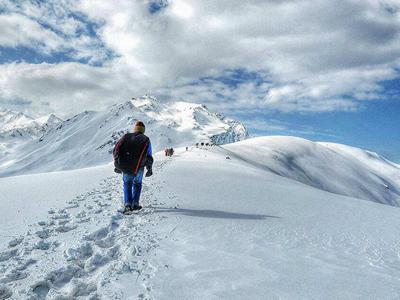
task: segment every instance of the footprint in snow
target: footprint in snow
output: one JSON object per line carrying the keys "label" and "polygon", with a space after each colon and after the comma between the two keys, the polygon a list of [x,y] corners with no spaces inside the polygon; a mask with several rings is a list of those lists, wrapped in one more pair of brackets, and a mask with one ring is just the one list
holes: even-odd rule
{"label": "footprint in snow", "polygon": [[50,237],[52,232],[53,232],[53,231],[47,228],[40,230],[35,232],[36,236],[40,238],[41,239],[46,239]]}
{"label": "footprint in snow", "polygon": [[29,275],[25,272],[16,269],[12,269],[8,271],[4,274],[4,276],[0,279],[0,283],[9,283],[27,278],[28,276]]}
{"label": "footprint in snow", "polygon": [[82,268],[76,265],[71,264],[52,271],[47,274],[44,279],[39,281],[35,283],[31,286],[31,293],[33,293],[33,299],[45,299],[48,295],[51,289],[61,289],[66,285],[71,282],[72,279],[77,278],[84,276],[84,272],[83,272]]}
{"label": "footprint in snow", "polygon": [[41,250],[47,250],[51,249],[53,250],[57,248],[61,245],[61,242],[57,241],[50,242],[46,242],[42,240],[37,244],[35,246],[36,249]]}
{"label": "footprint in snow", "polygon": [[112,248],[106,251],[106,253],[98,252],[97,252],[85,262],[84,269],[87,272],[92,272],[102,266],[106,264],[116,257],[116,254],[118,251],[117,245],[116,248]]}
{"label": "footprint in snow", "polygon": [[25,237],[18,237],[14,239],[9,242],[8,247],[11,248],[12,248],[19,245],[23,242],[24,238]]}
{"label": "footprint in snow", "polygon": [[[28,273],[24,272],[29,266],[35,264],[37,260],[31,259],[29,259],[25,261],[22,260],[18,261],[18,265],[17,266],[13,268],[9,268],[4,271],[4,276],[0,279],[0,283],[10,283],[15,281],[24,279],[28,277]],[[2,299],[1,296],[0,299]]]}
{"label": "footprint in snow", "polygon": [[63,233],[64,233],[68,232],[77,228],[78,226],[75,224],[65,224],[61,225],[54,229],[58,232]]}
{"label": "footprint in snow", "polygon": [[71,215],[67,212],[64,210],[63,210],[58,213],[59,214],[54,214],[52,217],[53,220],[68,219],[72,218],[71,217]]}
{"label": "footprint in snow", "polygon": [[90,221],[91,219],[91,217],[84,217],[86,218],[81,218],[76,221],[78,223],[86,223]]}
{"label": "footprint in snow", "polygon": [[7,299],[11,297],[13,293],[11,289],[4,284],[0,284],[0,299]]}
{"label": "footprint in snow", "polygon": [[67,249],[64,253],[64,255],[67,261],[71,261],[75,263],[76,264],[83,266],[85,260],[86,260],[93,255],[93,248],[91,244],[87,242],[75,248],[71,248]]}
{"label": "footprint in snow", "polygon": [[0,253],[0,262],[8,261],[10,259],[16,256],[17,256],[18,251],[17,249],[13,249],[11,250],[7,250],[3,252]]}

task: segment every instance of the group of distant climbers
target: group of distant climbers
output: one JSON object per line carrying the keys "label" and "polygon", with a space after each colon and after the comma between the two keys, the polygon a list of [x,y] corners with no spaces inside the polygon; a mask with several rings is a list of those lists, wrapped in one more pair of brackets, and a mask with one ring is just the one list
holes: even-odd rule
{"label": "group of distant climbers", "polygon": [[206,142],[200,142],[202,143],[197,143],[195,144],[196,146],[197,149],[199,146],[214,146],[217,144]]}
{"label": "group of distant climbers", "polygon": [[[199,146],[215,146],[215,144],[214,143],[204,142],[200,142],[202,143],[197,143],[195,144],[196,148],[199,148]],[[172,148],[167,148],[163,151],[165,152],[165,156],[172,156],[174,153],[174,149]],[[186,151],[189,151],[189,147],[187,145],[185,148]]]}

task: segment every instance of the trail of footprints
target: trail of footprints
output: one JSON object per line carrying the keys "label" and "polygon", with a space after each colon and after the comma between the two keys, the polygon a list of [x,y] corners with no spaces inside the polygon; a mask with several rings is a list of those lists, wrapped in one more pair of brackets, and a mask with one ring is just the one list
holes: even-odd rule
{"label": "trail of footprints", "polygon": [[[66,208],[48,211],[48,218],[33,225],[25,235],[14,239],[9,243],[8,247],[0,252],[0,279],[0,299],[101,299],[100,292],[111,282],[123,274],[130,273],[137,274],[136,284],[140,284],[142,292],[136,296],[140,299],[152,299],[150,281],[156,270],[146,258],[146,255],[158,245],[160,238],[149,230],[146,225],[155,225],[163,217],[153,213],[152,204],[163,204],[157,202],[156,194],[161,188],[160,183],[153,181],[151,185],[144,184],[142,201],[148,208],[136,215],[125,217],[116,211],[122,196],[120,176],[112,176],[102,181],[98,187],[87,193],[80,195],[68,202]],[[121,299],[116,290],[113,295],[108,295],[114,299]],[[162,169],[164,162],[155,166],[156,171]],[[66,245],[72,241],[79,241],[77,245]]]}

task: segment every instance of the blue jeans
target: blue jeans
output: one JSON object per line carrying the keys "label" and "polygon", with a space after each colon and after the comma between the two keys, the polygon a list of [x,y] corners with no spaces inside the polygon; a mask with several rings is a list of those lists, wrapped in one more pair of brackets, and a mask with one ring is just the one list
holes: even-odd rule
{"label": "blue jeans", "polygon": [[125,205],[138,205],[139,203],[140,196],[142,187],[142,181],[144,170],[145,169],[141,169],[137,172],[136,176],[123,173],[123,179],[124,197],[124,201]]}

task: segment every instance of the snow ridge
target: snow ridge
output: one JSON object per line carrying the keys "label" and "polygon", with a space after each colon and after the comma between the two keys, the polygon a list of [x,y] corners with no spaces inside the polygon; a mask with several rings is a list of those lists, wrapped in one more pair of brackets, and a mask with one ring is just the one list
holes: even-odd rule
{"label": "snow ridge", "polygon": [[229,152],[237,158],[252,164],[269,172],[298,181],[325,191],[372,201],[393,206],[400,206],[400,166],[372,152],[340,144],[320,142],[313,142],[302,138],[278,136],[269,136],[249,139],[245,141],[223,146],[224,150]]}
{"label": "snow ridge", "polygon": [[0,136],[21,137],[35,138],[43,134],[48,130],[53,127],[62,122],[62,119],[53,114],[52,114],[35,119],[21,112],[17,112],[6,109],[0,109]]}
{"label": "snow ridge", "polygon": [[13,164],[15,160],[9,157],[15,157],[16,153],[21,153],[18,149],[27,143],[36,140],[63,121],[53,114],[35,119],[20,112],[16,112],[2,108],[0,111],[0,161],[4,162],[0,164],[1,167],[7,167]]}

